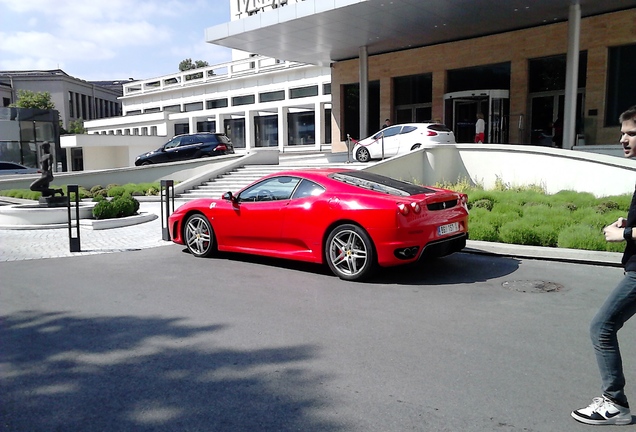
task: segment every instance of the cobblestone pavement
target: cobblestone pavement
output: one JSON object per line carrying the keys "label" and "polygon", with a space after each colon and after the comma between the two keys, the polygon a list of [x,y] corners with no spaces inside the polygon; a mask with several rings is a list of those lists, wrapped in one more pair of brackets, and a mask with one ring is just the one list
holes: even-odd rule
{"label": "cobblestone pavement", "polygon": [[[144,249],[172,244],[172,242],[162,240],[162,229],[160,217],[150,221],[135,225],[124,227],[99,230],[94,230],[80,226],[80,252],[70,252],[70,244],[68,228],[36,229],[19,230],[5,229],[0,229],[0,262],[48,258],[66,257],[117,252]],[[161,206],[159,202],[140,202],[140,212],[153,213],[160,216]],[[76,235],[75,228],[71,234]]]}

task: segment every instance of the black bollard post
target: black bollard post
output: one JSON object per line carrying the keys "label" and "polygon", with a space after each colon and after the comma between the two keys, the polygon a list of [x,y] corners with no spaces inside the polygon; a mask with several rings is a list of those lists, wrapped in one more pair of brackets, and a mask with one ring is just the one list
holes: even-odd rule
{"label": "black bollard post", "polygon": [[169,229],[168,218],[174,209],[174,180],[161,180],[160,196],[161,198],[161,213],[162,235],[162,240],[167,241],[171,240]]}
{"label": "black bollard post", "polygon": [[[80,231],[79,200],[79,185],[68,185],[67,189],[68,193],[67,201],[68,219],[68,228],[69,240],[70,252],[81,252]],[[71,198],[71,194],[75,192],[75,197],[73,205],[75,208],[75,217],[76,235],[74,238],[72,233]]]}

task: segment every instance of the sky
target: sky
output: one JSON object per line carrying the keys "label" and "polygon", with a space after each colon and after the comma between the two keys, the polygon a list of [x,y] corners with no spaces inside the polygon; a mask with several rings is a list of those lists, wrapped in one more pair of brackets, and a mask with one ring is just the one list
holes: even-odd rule
{"label": "sky", "polygon": [[0,0],[0,71],[61,69],[73,77],[88,81],[135,79],[148,79],[179,72],[178,66],[182,60],[187,59],[207,61],[211,66],[231,60],[231,51],[226,48],[206,43],[204,33],[206,28],[230,21],[229,0]]}

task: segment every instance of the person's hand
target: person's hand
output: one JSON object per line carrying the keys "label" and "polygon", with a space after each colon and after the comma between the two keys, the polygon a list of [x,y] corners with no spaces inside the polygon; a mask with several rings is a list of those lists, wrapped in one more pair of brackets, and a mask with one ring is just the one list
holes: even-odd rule
{"label": "person's hand", "polygon": [[620,242],[624,241],[623,232],[624,234],[624,228],[626,224],[626,220],[621,217],[615,222],[605,227],[603,230],[604,235],[607,242]]}

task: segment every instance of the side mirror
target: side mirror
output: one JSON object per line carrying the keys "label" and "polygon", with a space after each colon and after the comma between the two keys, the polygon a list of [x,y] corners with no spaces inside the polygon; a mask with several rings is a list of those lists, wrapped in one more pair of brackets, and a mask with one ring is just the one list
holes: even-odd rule
{"label": "side mirror", "polygon": [[237,197],[233,195],[231,191],[227,191],[229,192],[224,193],[222,197],[222,199],[230,201],[233,203],[237,203]]}

